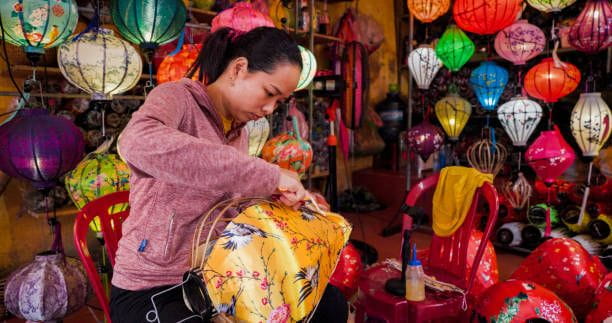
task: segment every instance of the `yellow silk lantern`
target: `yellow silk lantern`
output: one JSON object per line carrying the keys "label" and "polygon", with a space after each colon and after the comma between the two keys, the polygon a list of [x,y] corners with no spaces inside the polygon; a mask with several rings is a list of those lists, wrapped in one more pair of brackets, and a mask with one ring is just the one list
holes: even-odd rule
{"label": "yellow silk lantern", "polygon": [[459,136],[467,122],[471,114],[471,104],[466,100],[462,98],[456,93],[451,93],[436,103],[435,110],[436,115],[443,128],[451,141],[457,141]]}

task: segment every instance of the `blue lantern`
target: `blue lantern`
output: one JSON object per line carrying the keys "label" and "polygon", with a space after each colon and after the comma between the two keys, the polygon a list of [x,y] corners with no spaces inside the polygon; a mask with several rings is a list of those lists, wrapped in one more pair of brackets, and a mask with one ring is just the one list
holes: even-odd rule
{"label": "blue lantern", "polygon": [[508,73],[506,69],[490,61],[485,61],[477,68],[472,71],[470,79],[470,83],[481,105],[485,110],[490,111],[494,110],[503,92],[508,81]]}

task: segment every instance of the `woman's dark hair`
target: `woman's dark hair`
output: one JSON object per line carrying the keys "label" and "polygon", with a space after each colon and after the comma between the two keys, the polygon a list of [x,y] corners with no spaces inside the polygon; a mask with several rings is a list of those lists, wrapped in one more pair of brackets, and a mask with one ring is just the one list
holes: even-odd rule
{"label": "woman's dark hair", "polygon": [[208,84],[215,82],[224,71],[232,60],[239,57],[248,58],[248,72],[263,71],[270,74],[279,63],[290,63],[302,67],[301,55],[297,44],[287,32],[276,28],[268,27],[259,27],[245,33],[241,33],[229,28],[222,28],[211,34],[205,41],[197,59],[185,76],[191,79],[199,70],[198,79]]}

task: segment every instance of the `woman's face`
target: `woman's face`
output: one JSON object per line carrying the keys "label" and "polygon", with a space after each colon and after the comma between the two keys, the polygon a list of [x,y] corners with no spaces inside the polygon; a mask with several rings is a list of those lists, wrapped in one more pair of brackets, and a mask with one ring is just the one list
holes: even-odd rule
{"label": "woman's face", "polygon": [[234,70],[233,77],[230,81],[230,86],[226,98],[226,106],[235,121],[245,123],[251,120],[255,120],[272,113],[276,108],[278,104],[289,97],[296,88],[299,80],[300,72],[299,66],[289,63],[280,63],[269,73],[263,71],[249,72],[246,64],[242,65],[238,62],[238,66],[233,66]]}

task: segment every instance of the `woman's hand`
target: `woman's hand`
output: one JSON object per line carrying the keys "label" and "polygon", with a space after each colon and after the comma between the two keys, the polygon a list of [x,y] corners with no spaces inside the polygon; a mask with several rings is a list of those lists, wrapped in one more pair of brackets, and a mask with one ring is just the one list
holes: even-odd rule
{"label": "woman's hand", "polygon": [[292,171],[280,168],[280,177],[279,184],[277,189],[280,194],[280,201],[284,204],[295,209],[297,209],[306,196],[306,191],[301,182],[299,178],[298,174]]}

